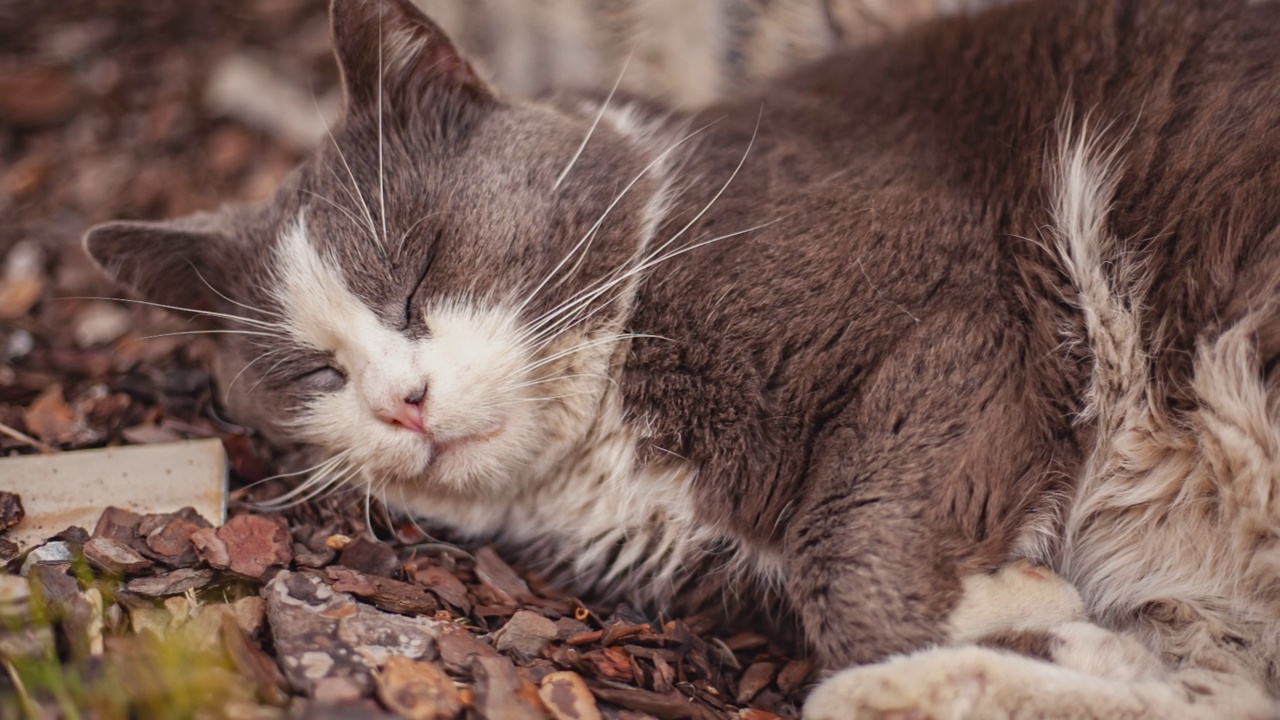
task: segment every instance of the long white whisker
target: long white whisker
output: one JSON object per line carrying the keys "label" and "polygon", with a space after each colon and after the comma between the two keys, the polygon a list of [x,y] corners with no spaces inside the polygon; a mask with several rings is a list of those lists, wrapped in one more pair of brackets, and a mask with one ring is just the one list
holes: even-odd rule
{"label": "long white whisker", "polygon": [[183,312],[239,322],[265,329],[279,329],[283,326],[279,324],[236,315],[163,304],[146,301],[124,298],[92,297],[80,296],[56,298],[60,300],[100,300],[136,304],[178,312]]}
{"label": "long white whisker", "polygon": [[637,338],[669,339],[661,336],[631,333],[624,333],[617,335],[603,337],[584,342],[541,359],[522,368],[511,375],[526,374],[557,360],[583,350],[601,345],[619,341]]}
{"label": "long white whisker", "polygon": [[296,488],[281,496],[255,505],[259,510],[277,510],[299,505],[310,501],[348,479],[355,470],[353,466],[338,468],[336,472],[330,471],[310,477]]}
{"label": "long white whisker", "polygon": [[235,300],[222,293],[212,286],[204,277],[195,264],[189,260],[187,261],[200,280],[208,289],[226,301],[241,308],[262,314],[271,317],[282,318],[278,313],[261,309]]}
{"label": "long white whisker", "polygon": [[562,381],[571,379],[588,377],[608,380],[612,380],[609,376],[597,373],[573,373],[575,374],[561,375],[506,386],[506,390],[514,390],[554,382]]}
{"label": "long white whisker", "polygon": [[261,377],[249,388],[248,393],[252,393],[266,378],[270,376],[273,371],[285,362],[289,360],[289,356],[287,355],[275,363],[263,373]]}
{"label": "long white whisker", "polygon": [[[347,217],[357,229],[363,232],[365,229],[361,220],[350,211],[329,198],[309,190],[304,190],[304,192],[314,197],[327,203]],[[346,194],[350,197],[349,190]],[[336,173],[334,176],[337,179]]]}
{"label": "long white whisker", "polygon": [[637,174],[623,189],[606,208],[596,222],[568,252],[565,256],[528,295],[515,310],[516,315],[523,311],[526,306],[536,298],[538,294],[565,265],[590,239],[603,223],[611,211],[648,172],[665,160],[667,156],[683,144],[714,125],[720,121],[719,119],[707,124],[682,138],[658,156]]}
{"label": "long white whisker", "polygon": [[[652,257],[621,275],[609,280],[602,286],[585,294],[575,301],[572,310],[578,311],[587,306],[601,295],[629,279],[658,265],[686,253],[710,244],[758,230],[784,220],[787,216],[775,220],[732,233],[719,236],[703,241],[688,244],[659,257]],[[560,319],[555,323],[540,329],[533,337],[536,338],[545,337],[548,332],[555,332],[558,326],[575,316],[561,314]]]}
{"label": "long white whisker", "polygon": [[611,101],[619,87],[628,68],[632,56],[629,52],[611,89],[596,115],[585,137],[568,163],[556,179],[553,185],[553,190],[558,189],[562,182],[574,166],[582,154],[602,119]]}
{"label": "long white whisker", "polygon": [[[670,238],[648,255],[650,259],[669,247],[690,228],[697,223],[724,194],[742,169],[747,159],[756,139],[762,118],[763,107],[762,105],[752,135],[737,165],[729,177],[711,199],[698,213]],[[570,298],[571,307],[581,308],[585,304],[577,298],[583,294],[579,293],[575,298]],[[536,330],[547,321],[542,317],[530,324],[531,329]],[[590,293],[587,303],[602,294],[598,291],[592,292],[589,287],[585,292]],[[554,316],[563,312],[559,306],[548,314]],[[608,283],[606,277],[604,288],[608,288],[617,284],[617,280]],[[634,276],[634,272],[623,273],[622,278]],[[669,259],[677,255],[672,255],[664,259]],[[726,239],[730,235],[717,239]],[[654,265],[648,264],[649,268]]]}
{"label": "long white whisker", "polygon": [[340,462],[350,454],[353,450],[347,450],[324,460],[310,467],[291,472],[276,474],[248,484],[246,488],[252,488],[258,485],[274,480],[298,476],[317,471],[327,471],[334,465]]}
{"label": "long white whisker", "polygon": [[215,329],[213,330],[204,330],[186,331],[166,333],[151,335],[139,338],[145,340],[166,337],[189,335],[216,334],[234,334],[278,338],[279,334],[245,330],[223,329]]}
{"label": "long white whisker", "polygon": [[383,98],[384,94],[383,80],[384,72],[383,29],[383,17],[385,10],[385,5],[379,5],[378,66],[378,90],[377,103],[378,125],[378,154],[379,194],[382,229],[382,242],[384,249],[387,242],[387,219],[384,181],[385,177],[384,166]]}
{"label": "long white whisker", "polygon": [[286,351],[289,348],[282,348],[284,347],[266,351],[260,354],[255,358],[244,366],[233,378],[224,392],[224,402],[229,403],[230,393],[236,383],[245,372],[252,366],[263,359],[277,353]]}
{"label": "long white whisker", "polygon": [[[346,171],[351,182],[351,186],[365,214],[371,234],[378,245],[378,237],[375,224],[369,207],[365,200],[357,182],[352,169],[347,160],[328,123],[325,119],[313,94],[313,102],[317,113],[325,124],[326,131]],[[337,175],[330,170],[331,174]]]}
{"label": "long white whisker", "polygon": [[534,402],[543,402],[592,394],[591,390],[584,391],[553,396],[541,396],[515,399],[501,403],[490,405],[484,405],[483,411],[499,410],[507,407]]}
{"label": "long white whisker", "polygon": [[672,244],[703,217],[727,190],[738,175],[745,163],[753,147],[754,142],[757,137],[763,113],[763,104],[760,109],[753,133],[737,165],[729,177],[707,204],[687,223],[669,239],[655,250],[653,254],[663,251]]}

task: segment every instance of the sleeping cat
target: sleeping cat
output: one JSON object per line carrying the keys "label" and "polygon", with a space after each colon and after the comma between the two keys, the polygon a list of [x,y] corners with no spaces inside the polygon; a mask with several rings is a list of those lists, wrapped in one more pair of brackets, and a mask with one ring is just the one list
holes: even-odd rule
{"label": "sleeping cat", "polygon": [[501,544],[579,593],[637,601],[654,610],[770,611],[798,626],[809,650],[832,674],[808,699],[806,717],[1041,717],[1278,718],[1280,713],[1280,211],[1280,4],[1217,0],[1035,0],[925,25],[875,47],[841,53],[754,91],[690,114],[618,96],[588,95],[539,104],[498,95],[409,0],[335,0],[332,31],[348,100],[345,119],[267,203],[161,223],[111,223],[91,230],[85,246],[106,272],[147,300],[199,313],[224,340],[216,374],[235,414],[278,439],[312,444],[327,453],[306,491],[355,482],[412,512]]}

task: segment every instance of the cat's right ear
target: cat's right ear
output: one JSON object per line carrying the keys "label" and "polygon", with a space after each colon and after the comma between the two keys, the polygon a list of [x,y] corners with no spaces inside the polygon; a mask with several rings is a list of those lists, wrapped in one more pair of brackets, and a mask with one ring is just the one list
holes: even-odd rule
{"label": "cat's right ear", "polygon": [[349,108],[354,106],[371,107],[378,103],[401,104],[426,89],[443,89],[461,92],[474,97],[492,97],[493,92],[443,31],[409,0],[331,0],[331,19],[334,47],[342,74]]}
{"label": "cat's right ear", "polygon": [[194,229],[181,221],[165,222],[116,221],[99,225],[89,230],[82,241],[86,251],[103,272],[147,302],[202,312],[226,312],[225,292],[229,292],[228,283],[237,276],[231,239],[215,229]]}

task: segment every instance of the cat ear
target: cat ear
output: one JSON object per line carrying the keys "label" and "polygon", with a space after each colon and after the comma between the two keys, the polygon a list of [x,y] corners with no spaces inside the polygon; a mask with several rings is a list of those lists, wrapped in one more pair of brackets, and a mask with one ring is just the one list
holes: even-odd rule
{"label": "cat ear", "polygon": [[382,102],[394,102],[415,89],[439,86],[468,91],[476,96],[492,96],[490,89],[440,28],[408,0],[331,0],[331,18],[334,46],[343,77],[349,107],[376,105],[383,91]]}
{"label": "cat ear", "polygon": [[215,229],[192,228],[190,222],[179,221],[166,222],[109,222],[90,229],[83,241],[86,251],[107,275],[148,302],[205,312],[226,312],[228,304],[225,295],[236,276],[233,243],[231,239]]}

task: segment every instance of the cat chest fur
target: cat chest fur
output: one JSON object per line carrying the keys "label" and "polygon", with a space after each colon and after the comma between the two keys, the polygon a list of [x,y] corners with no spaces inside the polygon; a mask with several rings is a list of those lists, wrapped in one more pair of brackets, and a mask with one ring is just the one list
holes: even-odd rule
{"label": "cat chest fur", "polygon": [[485,497],[462,497],[420,489],[405,496],[406,508],[472,537],[492,538],[527,564],[540,569],[561,586],[589,597],[629,601],[648,607],[681,606],[696,609],[723,602],[725,592],[750,586],[768,591],[780,587],[785,572],[780,551],[746,543],[699,517],[692,484],[697,471],[691,463],[675,457],[664,463],[644,464],[636,454],[643,433],[624,419],[620,401],[612,391],[601,400],[601,411],[583,443],[542,479],[532,479],[515,493]]}

